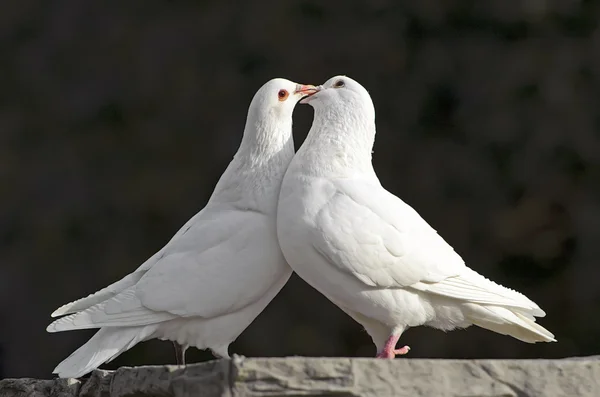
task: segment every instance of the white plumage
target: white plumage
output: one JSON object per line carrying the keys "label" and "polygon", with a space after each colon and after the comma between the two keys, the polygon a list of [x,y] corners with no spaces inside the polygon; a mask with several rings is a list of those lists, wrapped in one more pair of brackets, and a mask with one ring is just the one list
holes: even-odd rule
{"label": "white plumage", "polygon": [[282,255],[276,237],[276,210],[281,181],[294,152],[292,133],[292,112],[297,101],[314,91],[314,87],[299,85],[284,79],[273,79],[260,88],[250,104],[243,137],[239,150],[218,183],[206,207],[187,222],[164,247],[133,272],[115,283],[87,297],[65,305],[56,310],[51,316],[67,315],[48,325],[47,332],[92,328],[101,328],[90,340],[57,366],[54,372],[63,377],[80,377],[142,341],[155,338],[174,341],[186,348],[191,345],[201,349],[210,348],[216,355],[228,357],[228,346],[258,315],[283,287],[291,274],[291,270]]}
{"label": "white plumage", "polygon": [[370,96],[360,84],[345,76],[337,76],[327,81],[316,94],[302,100],[315,108],[315,117],[309,134],[287,170],[280,195],[277,219],[279,242],[285,257],[295,272],[365,327],[376,345],[379,357],[390,357],[408,352],[408,347],[395,351],[395,344],[402,332],[409,327],[427,325],[444,330],[467,327],[473,324],[528,342],[554,341],[554,336],[534,321],[545,314],[535,303],[523,295],[490,281],[466,266],[462,259],[415,210],[382,187],[372,166],[371,157],[375,134],[375,112]]}

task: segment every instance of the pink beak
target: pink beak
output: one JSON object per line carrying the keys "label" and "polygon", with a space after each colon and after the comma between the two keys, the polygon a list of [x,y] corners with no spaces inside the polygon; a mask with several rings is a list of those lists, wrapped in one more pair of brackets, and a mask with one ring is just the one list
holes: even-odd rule
{"label": "pink beak", "polygon": [[300,93],[305,95],[308,96],[312,95],[320,90],[320,88],[313,85],[307,85],[297,84],[296,89],[294,92],[294,94]]}
{"label": "pink beak", "polygon": [[304,94],[303,98],[299,102],[305,104],[310,97],[321,90],[323,86],[304,85],[298,84],[296,89],[294,93],[299,93]]}

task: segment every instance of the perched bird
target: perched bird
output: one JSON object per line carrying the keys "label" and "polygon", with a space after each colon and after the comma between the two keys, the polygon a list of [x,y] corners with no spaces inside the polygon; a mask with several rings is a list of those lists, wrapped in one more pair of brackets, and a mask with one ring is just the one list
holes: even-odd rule
{"label": "perched bird", "polygon": [[80,377],[144,340],[155,338],[177,342],[183,350],[177,360],[184,364],[184,350],[189,346],[211,350],[217,356],[228,357],[228,347],[261,312],[286,283],[292,272],[281,253],[276,236],[276,218],[277,201],[283,176],[294,154],[292,131],[292,114],[297,101],[315,92],[315,86],[302,85],[283,79],[273,79],[261,87],[251,101],[240,147],[218,183],[206,206],[186,223],[165,246],[129,275],[92,295],[60,307],[51,316],[69,315],[56,320],[47,327],[48,332],[93,328],[101,328],[90,340],[58,365],[54,371],[61,377]]}
{"label": "perched bird", "polygon": [[301,101],[311,105],[315,112],[313,123],[306,139],[288,167],[283,181],[278,205],[277,230],[281,248],[288,263],[297,274],[363,326],[372,338],[377,350],[377,357],[388,358],[409,352],[408,345],[396,350],[397,340],[407,328],[425,325],[444,330],[467,327],[473,324],[526,342],[555,341],[553,334],[536,323],[534,318],[546,315],[537,305],[522,294],[494,283],[470,269],[453,249],[413,208],[383,188],[372,166],[371,157],[376,130],[374,106],[368,92],[357,82],[346,76],[336,76],[327,81],[317,93]]}

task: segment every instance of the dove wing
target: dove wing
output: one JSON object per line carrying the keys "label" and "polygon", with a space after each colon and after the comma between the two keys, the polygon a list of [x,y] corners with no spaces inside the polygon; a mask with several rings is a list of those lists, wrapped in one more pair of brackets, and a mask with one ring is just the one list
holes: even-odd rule
{"label": "dove wing", "polygon": [[410,206],[384,189],[378,181],[343,180],[334,182],[336,192],[319,212],[317,218],[317,227],[313,234],[313,247],[332,264],[342,271],[353,275],[368,287],[381,288],[410,288],[437,295],[470,302],[522,308],[528,310],[533,310],[535,315],[543,315],[543,311],[533,302],[520,293],[494,283],[467,267],[462,259],[446,241]]}
{"label": "dove wing", "polygon": [[[180,317],[195,316],[209,318],[236,311],[255,302],[262,297],[275,282],[283,276],[277,270],[283,257],[275,257],[272,252],[278,252],[279,248],[274,233],[273,221],[263,214],[249,211],[228,211],[213,219],[203,219],[193,224],[189,230],[167,246],[164,253],[136,284],[113,297],[84,311],[61,318],[50,325],[48,330],[52,332],[70,329],[93,328],[101,326],[126,326],[145,325]],[[210,233],[210,237],[203,241],[202,236]],[[274,266],[264,266],[270,263]]]}
{"label": "dove wing", "polygon": [[266,293],[276,280],[282,276],[279,271],[283,258],[276,238],[274,221],[263,214],[255,212],[238,212],[229,218],[233,221],[224,226],[227,221],[226,216],[218,218],[219,225],[206,226],[207,230],[190,231],[190,243],[197,243],[203,233],[218,233],[223,237],[216,245],[197,250],[178,252],[167,256],[156,264],[138,283],[138,295],[145,307],[158,311],[164,311],[184,317],[190,316],[213,317],[236,311],[256,301]]}
{"label": "dove wing", "polygon": [[451,276],[458,275],[464,263],[449,245],[409,206],[383,189],[378,183],[370,183],[357,180],[333,181],[336,192],[320,210],[317,215],[313,241],[314,248],[341,270],[353,275],[369,287],[384,288],[400,288],[409,286],[419,282],[437,282]]}
{"label": "dove wing", "polygon": [[[61,306],[52,313],[50,317],[55,317],[78,312],[89,308],[114,297],[137,283],[147,271],[156,262],[156,258],[161,257],[165,248],[163,248],[147,260],[134,271],[118,281],[88,296],[68,303]],[[202,210],[183,225],[167,244],[166,247],[172,242],[177,240],[182,234],[186,233],[196,220],[202,216]]]}

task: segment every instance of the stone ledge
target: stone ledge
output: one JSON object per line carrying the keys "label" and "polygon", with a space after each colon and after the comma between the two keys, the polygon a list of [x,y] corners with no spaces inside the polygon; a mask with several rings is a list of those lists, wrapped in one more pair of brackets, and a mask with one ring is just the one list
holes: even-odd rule
{"label": "stone ledge", "polygon": [[557,360],[456,360],[410,359],[382,360],[358,358],[311,358],[299,357],[277,358],[247,358],[236,356],[231,360],[218,360],[181,367],[171,366],[124,367],[114,371],[95,370],[88,379],[79,380],[73,379],[40,380],[30,379],[7,379],[0,381],[0,397],[118,397],[171,396],[184,397],[201,396],[212,397],[273,396],[336,396],[340,397],[387,396],[415,396],[524,397],[546,397],[561,396],[600,397],[600,361],[597,356]]}

